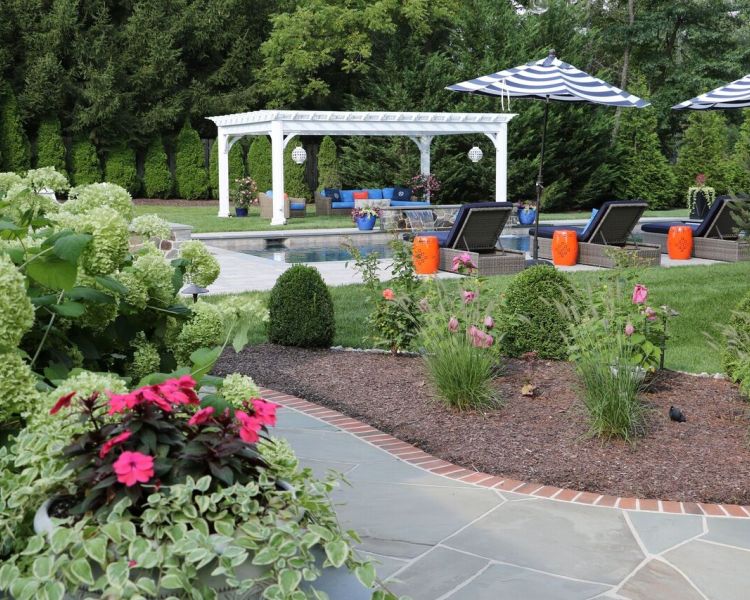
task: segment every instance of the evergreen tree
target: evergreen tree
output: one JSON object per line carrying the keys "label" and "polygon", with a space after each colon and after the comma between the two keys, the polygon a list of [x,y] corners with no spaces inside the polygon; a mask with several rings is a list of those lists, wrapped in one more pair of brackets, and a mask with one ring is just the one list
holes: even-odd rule
{"label": "evergreen tree", "polygon": [[94,183],[101,182],[102,178],[100,163],[96,148],[92,142],[87,138],[79,138],[73,142],[71,153],[71,167],[72,171],[71,175],[72,183],[77,186]]}
{"label": "evergreen tree", "polygon": [[341,188],[341,179],[338,166],[337,149],[333,139],[329,136],[324,136],[318,152],[317,162],[318,170],[318,189],[321,190],[325,188]]}
{"label": "evergreen tree", "polygon": [[144,162],[144,168],[143,183],[145,196],[148,198],[165,198],[170,195],[172,188],[172,178],[169,170],[167,154],[164,149],[163,142],[161,137],[155,137],[148,146]]}
{"label": "evergreen tree", "polygon": [[310,190],[305,180],[305,167],[304,163],[299,165],[292,160],[291,156],[292,152],[296,146],[291,142],[284,151],[284,189],[290,198],[303,198],[310,199],[311,195]]}
{"label": "evergreen tree", "polygon": [[42,121],[37,132],[36,147],[36,168],[51,166],[61,173],[66,173],[66,161],[65,163],[66,150],[62,136],[60,123],[57,118],[50,118]]}
{"label": "evergreen tree", "polygon": [[739,135],[734,147],[731,159],[732,177],[732,191],[736,193],[750,193],[750,118],[746,115],[739,131]]}
{"label": "evergreen tree", "polygon": [[132,195],[136,195],[140,190],[140,182],[137,175],[135,150],[125,145],[121,145],[111,151],[106,158],[105,167],[105,181],[116,184],[126,189]]}
{"label": "evergreen tree", "polygon": [[[657,123],[657,114],[653,108],[649,107],[644,109],[630,109],[623,111],[617,140],[620,166],[620,177],[615,186],[615,192],[618,197],[624,199],[642,199],[648,201],[650,209],[662,209],[671,207],[681,200],[681,195],[677,189],[675,175],[665,156],[661,152],[660,142],[656,133]],[[628,89],[633,93],[640,96],[648,95],[644,80],[637,80]]]}
{"label": "evergreen tree", "polygon": [[272,163],[271,144],[267,136],[263,135],[259,136],[255,136],[250,146],[247,157],[248,175],[254,179],[260,192],[265,192],[272,188]]}
{"label": "evergreen tree", "polygon": [[676,168],[679,190],[683,195],[687,193],[688,188],[695,185],[695,177],[700,173],[706,174],[706,185],[713,187],[718,195],[728,193],[731,182],[731,168],[727,159],[727,147],[728,131],[726,117],[719,111],[692,111],[688,118],[688,124],[684,134],[684,138],[679,150]]}
{"label": "evergreen tree", "polygon": [[[234,144],[230,150],[228,158],[229,164],[229,183],[230,189],[236,187],[236,180],[243,177],[245,173],[245,166],[243,153],[244,149],[239,141]],[[218,154],[218,139],[212,143],[210,155],[209,169],[211,186],[211,198],[219,198]]]}
{"label": "evergreen tree", "polygon": [[18,172],[27,170],[31,167],[30,152],[30,147],[27,136],[24,131],[16,99],[11,90],[6,88],[5,92],[0,99],[0,153],[3,159],[2,165],[4,170]]}
{"label": "evergreen tree", "polygon": [[208,175],[204,159],[204,149],[203,144],[197,132],[191,126],[187,120],[177,137],[175,147],[176,151],[175,158],[175,174],[176,190],[178,197],[186,199],[202,199],[207,197],[208,185]]}

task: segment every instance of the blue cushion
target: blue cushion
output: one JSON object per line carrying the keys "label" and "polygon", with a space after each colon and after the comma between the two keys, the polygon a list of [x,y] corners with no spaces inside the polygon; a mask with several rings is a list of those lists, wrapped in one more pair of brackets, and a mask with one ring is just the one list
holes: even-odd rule
{"label": "blue cushion", "polygon": [[412,207],[431,206],[430,202],[426,201],[407,201],[391,200],[390,205],[392,207]]}
{"label": "blue cushion", "polygon": [[383,188],[382,191],[382,197],[385,199],[393,199],[395,192],[395,188],[391,187],[387,188]]}
{"label": "blue cushion", "polygon": [[673,222],[654,222],[652,223],[645,223],[641,226],[641,230],[649,233],[668,234],[670,226],[678,225],[686,225],[691,227],[695,233],[701,224],[695,223]]}
{"label": "blue cushion", "polygon": [[332,208],[342,208],[340,209],[348,208],[353,209],[354,207],[354,202],[353,200],[350,202],[332,202],[331,205]]}
{"label": "blue cushion", "polygon": [[[543,238],[547,238],[551,239],[553,237],[554,231],[559,230],[572,230],[576,231],[579,241],[585,229],[581,227],[576,227],[561,225],[563,226],[539,226],[538,230],[539,232],[539,237]],[[529,235],[534,235],[534,228],[529,228]]]}
{"label": "blue cushion", "polygon": [[368,197],[368,199],[383,199],[383,193],[381,189],[367,189]]}
{"label": "blue cushion", "polygon": [[440,231],[422,231],[417,234],[419,236],[433,236],[437,238],[438,242],[441,247],[445,247],[445,243],[447,240],[451,230],[442,230]]}
{"label": "blue cushion", "polygon": [[396,187],[393,199],[399,201],[407,201],[411,200],[412,189],[406,187]]}
{"label": "blue cushion", "polygon": [[341,200],[344,202],[354,202],[354,199],[353,194],[355,190],[341,190]]}
{"label": "blue cushion", "polygon": [[598,209],[594,208],[593,210],[592,208],[591,214],[589,219],[583,228],[584,235],[588,230],[595,218],[597,213],[598,213]]}
{"label": "blue cushion", "polygon": [[297,202],[294,202],[290,203],[290,209],[293,210],[304,210],[306,207],[306,203],[302,202],[301,203]]}
{"label": "blue cushion", "polygon": [[272,190],[269,190],[265,192],[268,197],[271,198],[273,197],[273,193]]}

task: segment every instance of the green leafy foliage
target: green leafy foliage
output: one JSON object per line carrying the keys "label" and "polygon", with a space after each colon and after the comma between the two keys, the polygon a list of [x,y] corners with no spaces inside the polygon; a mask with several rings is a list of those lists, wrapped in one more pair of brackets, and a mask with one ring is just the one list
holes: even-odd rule
{"label": "green leafy foliage", "polygon": [[567,320],[558,309],[557,302],[568,304],[577,302],[576,292],[566,275],[550,266],[540,265],[527,269],[515,276],[505,292],[502,318],[499,324],[502,335],[503,350],[510,356],[519,356],[527,352],[536,352],[539,357],[563,359],[568,357],[564,341],[569,325]]}
{"label": "green leafy foliage", "polygon": [[305,167],[304,163],[299,165],[292,160],[291,156],[292,152],[296,146],[294,143],[290,143],[285,150],[284,155],[284,184],[285,192],[291,198],[304,198],[308,200],[311,198],[311,192],[305,180]]}
{"label": "green leafy foliage", "polygon": [[121,145],[110,151],[106,157],[105,168],[105,180],[118,185],[124,188],[132,195],[138,194],[140,188],[140,182],[136,170],[136,160],[135,151],[127,145]]}
{"label": "green leafy foliage", "polygon": [[181,198],[192,200],[206,198],[208,191],[208,174],[205,166],[203,145],[198,134],[190,125],[189,121],[186,121],[179,133],[175,143],[175,173],[176,193]]}
{"label": "green leafy foliage", "polygon": [[92,142],[88,139],[79,138],[73,142],[71,153],[71,178],[73,183],[77,186],[94,183],[102,181],[101,169],[99,159],[96,148]]}
{"label": "green leafy foliage", "polygon": [[260,135],[254,137],[249,149],[247,158],[248,172],[249,176],[255,180],[259,191],[262,192],[272,189],[272,165],[271,144],[267,136]]}
{"label": "green leafy foliage", "polygon": [[750,398],[750,293],[747,293],[739,302],[732,313],[729,323],[724,332],[725,341],[722,354],[723,367],[727,375],[734,381],[740,383],[743,393]]}
{"label": "green leafy foliage", "polygon": [[36,167],[54,167],[59,173],[66,173],[66,150],[62,136],[60,123],[57,118],[48,118],[41,122],[37,131],[36,146]]}
{"label": "green leafy foliage", "polygon": [[[229,184],[230,190],[237,187],[236,181],[244,177],[245,173],[244,150],[242,144],[238,142],[231,147],[228,158],[229,166]],[[219,198],[218,152],[218,142],[214,141],[211,147],[209,167],[211,191],[211,198]]]}
{"label": "green leafy foliage", "polygon": [[17,100],[6,84],[5,89],[0,89],[0,160],[5,171],[24,171],[30,168],[31,164],[30,155],[30,146],[22,123]]}
{"label": "green leafy foliage", "polygon": [[718,195],[727,194],[732,180],[731,165],[728,160],[728,138],[727,119],[721,111],[691,111],[687,121],[687,125],[682,144],[679,149],[676,171],[680,188],[685,190],[694,185],[696,176],[702,173],[706,175],[706,184],[714,188]]}
{"label": "green leafy foliage", "polygon": [[318,189],[321,190],[325,188],[341,188],[341,179],[338,162],[337,149],[333,138],[329,136],[325,136],[322,141],[319,149],[317,158],[318,170]]}
{"label": "green leafy foliage", "polygon": [[283,345],[305,347],[327,347],[331,345],[335,331],[333,305],[330,293],[316,268],[303,265],[295,265],[283,273],[277,280],[270,294],[268,332],[269,342]]}
{"label": "green leafy foliage", "polygon": [[162,138],[160,136],[153,139],[148,146],[144,161],[143,185],[144,193],[147,198],[165,198],[169,196],[172,190],[173,183],[171,174],[169,170],[167,155],[164,149]]}

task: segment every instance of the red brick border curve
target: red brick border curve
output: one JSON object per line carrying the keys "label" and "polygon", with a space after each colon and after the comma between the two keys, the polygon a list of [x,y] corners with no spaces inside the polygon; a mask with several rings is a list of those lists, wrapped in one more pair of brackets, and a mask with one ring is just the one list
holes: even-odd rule
{"label": "red brick border curve", "polygon": [[413,446],[360,421],[333,410],[294,396],[268,389],[262,389],[263,398],[286,407],[296,410],[348,432],[404,461],[431,473],[479,486],[566,502],[635,511],[646,511],[673,514],[688,514],[724,517],[750,518],[750,506],[671,501],[618,497],[521,481],[470,470],[437,458]]}

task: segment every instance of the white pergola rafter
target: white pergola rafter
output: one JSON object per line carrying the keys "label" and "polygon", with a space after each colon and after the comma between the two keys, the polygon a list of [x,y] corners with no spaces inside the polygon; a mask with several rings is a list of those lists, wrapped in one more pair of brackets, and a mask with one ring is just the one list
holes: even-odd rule
{"label": "white pergola rafter", "polygon": [[507,124],[516,114],[484,113],[371,112],[262,110],[258,111],[209,117],[218,127],[219,217],[229,217],[228,153],[234,143],[242,137],[253,135],[270,135],[272,145],[272,172],[273,206],[272,226],[285,224],[283,200],[284,188],[283,151],[293,137],[301,135],[362,136],[405,136],[413,140],[420,150],[420,171],[427,176],[430,172],[430,148],[433,137],[443,135],[484,134],[492,141],[496,151],[496,201],[505,201],[507,196]]}

